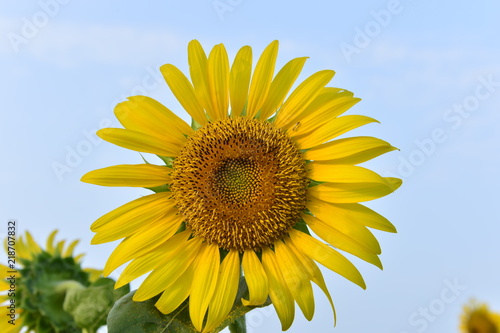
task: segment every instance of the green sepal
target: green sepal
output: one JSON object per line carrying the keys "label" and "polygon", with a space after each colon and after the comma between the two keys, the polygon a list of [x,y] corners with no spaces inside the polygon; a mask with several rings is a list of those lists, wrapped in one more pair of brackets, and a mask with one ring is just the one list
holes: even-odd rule
{"label": "green sepal", "polygon": [[192,118],[191,124],[191,128],[196,131],[197,130],[202,126]]}
{"label": "green sepal", "polygon": [[[302,219],[294,225],[293,228],[294,229],[301,231],[309,235],[311,235],[308,227],[306,223],[306,222]],[[308,213],[306,212],[305,212],[306,214]]]}
{"label": "green sepal", "polygon": [[[198,333],[191,322],[189,314],[189,300],[184,301],[176,310],[169,314],[162,314],[154,305],[160,297],[160,295],[143,302],[135,302],[131,299],[135,293],[135,290],[117,301],[109,313],[107,322],[108,326],[108,333],[120,333],[124,332],[131,333]],[[236,325],[241,329],[237,332],[245,333],[243,316],[248,312],[256,308],[256,306],[243,306],[241,302],[241,298],[248,298],[248,289],[244,278],[241,278],[237,297],[234,305],[227,318],[215,329],[211,333],[219,332],[231,324]],[[266,303],[257,307],[262,307],[270,304],[269,299]]]}
{"label": "green sepal", "polygon": [[308,189],[309,188],[325,183],[326,182],[311,180],[310,181],[308,185]]}
{"label": "green sepal", "polygon": [[175,159],[173,157],[169,157],[158,155],[157,155],[165,164],[166,166],[171,168],[173,167],[173,163]]}
{"label": "green sepal", "polygon": [[279,110],[273,115],[271,115],[273,116],[269,118],[266,120],[270,123],[274,123],[274,121],[275,121],[278,114]]}
{"label": "green sepal", "polygon": [[163,184],[165,185],[162,185],[154,187],[144,187],[147,189],[152,191],[156,193],[165,192],[169,192],[170,190],[168,185],[167,184]]}
{"label": "green sepal", "polygon": [[[244,106],[240,114],[240,117],[243,117],[247,115],[247,113],[248,101],[246,101]],[[260,110],[259,111],[260,113]]]}
{"label": "green sepal", "polygon": [[146,164],[150,164],[145,158],[142,154],[143,153],[139,153],[142,159]]}

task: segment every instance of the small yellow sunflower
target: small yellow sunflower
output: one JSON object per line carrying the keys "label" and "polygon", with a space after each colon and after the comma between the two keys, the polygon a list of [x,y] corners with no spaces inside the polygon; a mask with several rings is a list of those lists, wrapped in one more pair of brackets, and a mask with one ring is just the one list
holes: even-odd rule
{"label": "small yellow sunflower", "polygon": [[[224,45],[216,45],[207,57],[199,42],[195,40],[188,45],[188,58],[191,81],[175,66],[168,64],[161,67],[161,71],[172,92],[192,118],[191,127],[159,102],[144,96],[134,96],[116,106],[115,115],[125,128],[106,128],[97,132],[102,139],[125,148],[158,155],[167,165],[120,165],[92,171],[82,177],[82,181],[103,186],[130,186],[150,188],[157,193],[139,198],[108,213],[93,223],[91,228],[96,234],[91,243],[98,244],[125,238],[111,254],[104,270],[105,276],[132,259],[116,283],[120,286],[150,272],[135,294],[134,301],[144,301],[167,290],[155,304],[165,314],[172,312],[189,297],[190,318],[198,331],[208,332],[214,330],[228,314],[235,300],[241,268],[249,290],[249,298],[242,300],[244,305],[260,305],[270,298],[285,331],[293,323],[296,302],[308,320],[313,319],[314,299],[311,281],[319,286],[331,302],[331,298],[316,261],[365,289],[363,278],[354,265],[333,247],[345,251],[381,268],[379,243],[367,227],[392,232],[397,231],[387,219],[359,203],[381,197],[393,192],[402,184],[400,179],[384,177],[357,165],[396,148],[386,142],[372,137],[335,138],[351,130],[377,120],[361,115],[340,115],[359,101],[350,91],[326,86],[335,74],[330,70],[320,71],[310,76],[290,92],[307,58],[294,58],[274,75],[278,46],[277,40],[266,47],[252,71],[252,49],[248,46],[241,47],[231,66]],[[312,237],[310,230],[326,243]]]}
{"label": "small yellow sunflower", "polygon": [[0,264],[1,277],[0,284],[0,301],[3,311],[2,319],[0,323],[0,331],[4,333],[31,332],[42,333],[63,332],[68,333],[81,331],[73,322],[71,316],[62,310],[62,302],[58,302],[58,295],[62,295],[66,289],[75,285],[86,285],[95,280],[102,275],[102,271],[94,269],[82,269],[79,263],[84,254],[73,256],[74,249],[79,242],[78,240],[73,241],[66,248],[64,240],[54,243],[55,237],[58,231],[54,230],[49,236],[44,249],[36,242],[28,231],[18,237],[10,237],[4,243],[9,259],[8,266]]}
{"label": "small yellow sunflower", "polygon": [[460,329],[462,333],[500,333],[500,314],[495,313],[491,312],[486,304],[471,300],[468,304],[464,305],[463,312],[461,316],[461,320]]}

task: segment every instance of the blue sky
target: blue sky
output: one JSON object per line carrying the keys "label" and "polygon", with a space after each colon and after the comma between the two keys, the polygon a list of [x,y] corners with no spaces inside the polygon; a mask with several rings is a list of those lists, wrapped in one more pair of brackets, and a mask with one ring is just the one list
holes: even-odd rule
{"label": "blue sky", "polygon": [[[500,215],[498,208],[499,166],[500,45],[498,41],[500,3],[493,1],[458,2],[430,0],[269,2],[258,0],[156,1],[122,1],[42,0],[0,3],[0,89],[2,102],[0,128],[0,219],[4,236],[8,219],[18,219],[19,231],[30,230],[40,242],[56,227],[64,239],[81,238],[80,251],[88,253],[83,265],[101,267],[116,244],[90,246],[90,224],[101,215],[147,192],[139,189],[107,188],[80,183],[79,178],[88,171],[110,165],[141,163],[139,154],[100,141],[93,133],[102,126],[118,126],[112,112],[115,104],[132,95],[143,94],[155,98],[186,117],[159,74],[159,66],[168,62],[187,70],[187,42],[197,38],[207,50],[222,41],[232,57],[242,45],[251,45],[257,56],[270,41],[280,39],[279,66],[294,57],[310,56],[299,80],[323,68],[337,71],[330,85],[349,89],[363,100],[348,113],[372,116],[382,122],[357,129],[352,135],[375,135],[402,149],[365,164],[383,175],[403,177],[404,186],[394,194],[367,204],[394,222],[399,234],[375,233],[381,243],[384,272],[354,258],[368,285],[366,292],[330,272],[324,271],[337,308],[338,327],[331,329],[332,315],[325,297],[318,291],[315,319],[308,323],[298,311],[290,332],[312,331],[393,333],[456,332],[462,304],[473,296],[500,312],[500,295],[498,291]],[[249,319],[250,332],[279,332],[280,324],[272,308],[254,312]]]}

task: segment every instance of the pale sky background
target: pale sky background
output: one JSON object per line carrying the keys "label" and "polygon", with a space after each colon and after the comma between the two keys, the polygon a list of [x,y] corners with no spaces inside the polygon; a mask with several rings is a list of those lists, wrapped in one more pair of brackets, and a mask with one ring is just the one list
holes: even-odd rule
{"label": "pale sky background", "polygon": [[[325,276],[337,307],[338,327],[331,328],[333,317],[325,296],[317,289],[315,318],[308,323],[298,309],[291,332],[382,333],[456,332],[462,305],[473,296],[500,312],[499,280],[500,272],[499,212],[500,116],[500,1],[467,2],[418,0],[385,1],[272,1],[254,0],[163,1],[29,0],[0,2],[0,86],[2,106],[0,124],[0,206],[1,236],[5,236],[7,219],[18,219],[18,232],[31,231],[41,243],[55,227],[60,230],[59,239],[82,239],[76,250],[87,253],[83,266],[102,267],[116,244],[90,246],[90,223],[105,213],[148,192],[140,189],[98,187],[78,181],[85,172],[110,165],[141,163],[140,154],[102,142],[93,134],[101,126],[118,126],[113,114],[114,105],[131,95],[146,94],[185,115],[159,74],[159,66],[170,62],[187,71],[187,42],[197,38],[207,50],[222,41],[232,58],[242,45],[252,45],[255,57],[273,39],[280,39],[279,66],[294,57],[310,56],[298,81],[321,69],[334,69],[337,73],[330,85],[348,89],[364,100],[348,112],[376,117],[381,123],[361,127],[351,135],[372,135],[384,139],[401,148],[365,165],[385,176],[402,176],[405,184],[394,194],[367,204],[394,222],[398,235],[374,231],[382,246],[383,271],[354,258],[369,287],[365,291],[325,269]],[[273,308],[251,313],[248,332],[280,332],[280,325]],[[55,172],[54,165],[66,167]]]}

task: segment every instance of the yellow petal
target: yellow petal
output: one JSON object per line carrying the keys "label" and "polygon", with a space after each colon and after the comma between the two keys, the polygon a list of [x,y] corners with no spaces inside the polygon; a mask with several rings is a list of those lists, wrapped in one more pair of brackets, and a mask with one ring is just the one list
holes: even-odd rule
{"label": "yellow petal", "polygon": [[[10,281],[9,283],[6,279],[10,274],[6,273],[11,270],[10,268],[2,264],[0,264],[0,275],[1,273],[0,282],[0,291],[5,291],[10,289]],[[1,301],[0,303],[1,305]]]}
{"label": "yellow petal", "polygon": [[280,107],[295,81],[300,73],[307,58],[306,57],[291,59],[278,73],[272,82],[269,89],[269,93],[266,100],[261,108],[259,118],[265,120],[275,113]]}
{"label": "yellow petal", "polygon": [[156,308],[164,314],[168,314],[172,312],[178,308],[188,297],[191,291],[192,281],[193,281],[195,264],[193,262],[186,270],[168,289],[168,291],[162,293],[162,295],[155,304]]}
{"label": "yellow petal", "polygon": [[305,149],[313,147],[328,141],[351,130],[372,122],[378,122],[374,119],[369,117],[357,115],[348,115],[332,119],[314,131],[304,135],[296,136],[292,133],[289,134],[294,138],[300,149]]}
{"label": "yellow petal", "polygon": [[329,210],[336,216],[347,216],[358,223],[368,227],[388,232],[397,233],[396,229],[392,223],[384,217],[367,207],[357,203],[339,204],[335,204],[322,202],[329,207],[333,207],[334,210]]}
{"label": "yellow petal", "polygon": [[146,300],[162,292],[170,287],[185,272],[196,256],[200,248],[200,238],[194,238],[183,245],[172,248],[176,242],[170,242],[169,247],[166,248],[168,252],[163,254],[163,259],[144,281],[133,296],[133,300],[138,302]]}
{"label": "yellow petal", "polygon": [[73,253],[74,248],[78,245],[79,241],[80,240],[74,240],[67,248],[64,252],[63,255],[63,257],[70,257],[74,254]]}
{"label": "yellow petal", "polygon": [[65,244],[65,240],[62,240],[58,242],[56,249],[56,253],[60,255],[62,255],[64,246]]}
{"label": "yellow petal", "polygon": [[278,265],[290,292],[302,311],[306,319],[310,321],[313,317],[315,308],[313,290],[310,282],[311,276],[302,262],[298,259],[290,248],[281,241],[277,241],[275,244],[275,250],[276,262]]}
{"label": "yellow petal", "polygon": [[232,65],[230,74],[229,85],[231,108],[231,115],[234,117],[240,116],[246,104],[247,100],[252,67],[252,50],[249,46],[245,46],[240,49],[236,55]]}
{"label": "yellow petal", "polygon": [[128,129],[152,135],[162,139],[180,144],[184,144],[186,140],[185,136],[194,133],[190,126],[166,107],[154,99],[144,96],[134,96],[128,98],[128,101],[120,103],[115,107],[114,113],[122,125]]}
{"label": "yellow petal", "polygon": [[171,182],[170,173],[173,170],[164,166],[160,166],[149,164],[142,164],[138,165],[120,165],[94,170],[84,175],[80,181],[103,186],[120,186],[143,187],[149,187],[160,186]]}
{"label": "yellow petal", "polygon": [[217,285],[212,299],[210,302],[206,325],[203,332],[209,332],[221,324],[221,323],[228,315],[234,303],[238,289],[240,272],[240,267],[239,252],[235,250],[231,250],[226,256],[222,262],[220,268],[220,272],[217,281]]}
{"label": "yellow petal", "polygon": [[[138,198],[125,204],[102,216],[94,222],[91,226],[91,230],[95,232],[97,230],[103,227],[107,224],[123,217],[123,215],[127,214],[131,212],[142,213],[147,213],[147,207],[153,205],[157,205],[160,207],[169,202],[174,205],[173,201],[170,201],[169,198],[170,194],[167,192],[163,192],[161,193],[157,193]],[[139,212],[140,208],[144,210],[143,212]],[[112,228],[116,227],[116,225],[113,225]],[[134,216],[132,219],[136,218]]]}
{"label": "yellow petal", "polygon": [[266,47],[258,61],[255,68],[250,87],[247,111],[247,116],[252,118],[256,115],[267,98],[273,75],[278,51],[278,41],[273,41]]}
{"label": "yellow petal", "polygon": [[354,255],[365,261],[374,265],[382,269],[382,265],[378,256],[369,249],[364,246],[343,233],[332,227],[328,224],[317,218],[311,215],[303,214],[302,217],[313,232],[326,242],[334,247]]}
{"label": "yellow petal", "polygon": [[330,204],[337,208],[337,213],[342,214],[347,214],[353,219],[355,219],[360,222],[364,225],[368,227],[388,232],[396,233],[397,231],[393,224],[384,217],[377,213],[371,209],[363,205],[354,203],[355,204]]}
{"label": "yellow petal", "polygon": [[333,141],[311,148],[304,153],[304,159],[309,160],[325,161],[329,164],[337,164],[352,165],[364,162],[383,154],[397,149],[387,142],[373,137],[361,136],[359,137],[354,137],[341,139]]}
{"label": "yellow petal", "polygon": [[285,239],[288,246],[294,253],[307,270],[312,277],[311,279],[314,283],[318,285],[327,297],[331,305],[332,310],[334,318],[334,326],[336,321],[336,313],[332,298],[327,287],[322,274],[319,268],[314,261],[305,255],[300,251],[289,237],[286,237]]}
{"label": "yellow petal", "polygon": [[141,152],[157,154],[163,156],[173,157],[177,156],[182,146],[166,140],[140,132],[118,128],[106,128],[98,131],[97,135],[104,140],[119,146],[129,149]]}
{"label": "yellow petal", "polygon": [[335,205],[314,198],[311,198],[307,204],[307,208],[319,219],[333,228],[337,230],[362,246],[368,249],[375,254],[380,254],[381,252],[380,246],[377,240],[369,230],[364,226],[363,221],[354,218],[354,216],[349,214],[350,212],[346,210],[343,211]]}
{"label": "yellow petal", "polygon": [[215,118],[211,120],[216,120],[226,118],[228,113],[229,97],[229,64],[227,52],[223,44],[219,44],[214,47],[211,52],[208,59],[208,79],[211,95],[212,103],[214,107]]}
{"label": "yellow petal", "polygon": [[170,64],[165,64],[160,69],[164,77],[172,92],[183,107],[190,115],[193,119],[201,125],[204,125],[208,122],[204,111],[197,98],[193,87],[189,81],[179,69]]}
{"label": "yellow petal", "polygon": [[33,255],[27,244],[25,244],[24,239],[22,235],[20,235],[17,242],[16,247],[16,254],[18,258],[25,259],[32,259],[33,257]]}
{"label": "yellow petal", "polygon": [[34,255],[35,255],[41,252],[42,250],[40,247],[33,238],[31,234],[27,231],[25,233],[27,240],[27,245],[30,252]]}
{"label": "yellow petal", "polygon": [[[13,325],[8,322],[9,319],[10,321],[10,317],[6,317],[7,319],[2,320],[0,323],[0,329],[2,333],[11,333],[28,332],[30,333],[34,331],[21,330],[25,327],[24,326],[22,321],[22,317],[17,317],[15,321],[15,324]],[[17,308],[16,311],[17,315],[21,312],[19,308]],[[7,310],[2,311],[6,315],[8,315]]]}
{"label": "yellow petal", "polygon": [[136,230],[134,234],[128,237],[119,244],[108,258],[104,269],[106,272],[110,272],[130,260],[141,256],[150,251],[170,238],[179,229],[183,219],[182,215],[177,215],[177,209],[174,207],[163,217],[156,221],[153,225],[147,224]]}
{"label": "yellow petal", "polygon": [[317,162],[315,161],[307,164],[308,173],[308,177],[319,182],[326,182],[338,184],[349,183],[377,183],[388,186],[391,186],[385,179],[376,173],[364,167],[348,165],[331,165],[324,162]]}
{"label": "yellow petal", "polygon": [[323,89],[323,93],[320,93],[309,105],[304,111],[299,119],[300,123],[299,126],[293,126],[293,135],[302,135],[312,132],[343,113],[361,100],[358,98],[354,98],[352,92],[346,91],[336,91],[337,88],[332,88],[328,87]]}
{"label": "yellow petal", "polygon": [[401,184],[401,180],[396,178],[384,177],[385,183],[372,182],[360,183],[325,183],[309,188],[308,189],[308,194],[324,201],[332,203],[353,203],[373,200],[387,195],[395,191]]}
{"label": "yellow petal", "polygon": [[[163,260],[163,254],[156,249],[146,254],[141,257],[135,259],[128,264],[123,271],[115,284],[115,289],[119,288],[156,268]],[[103,271],[103,276],[109,276],[111,273],[111,271],[107,272]]]}
{"label": "yellow petal", "polygon": [[324,266],[351,281],[364,289],[367,289],[365,283],[360,273],[353,264],[338,252],[312,237],[300,231],[293,229],[289,234],[296,246],[305,254],[312,259],[320,263]]}
{"label": "yellow petal", "polygon": [[58,232],[57,228],[56,230],[52,231],[47,239],[46,244],[46,251],[49,253],[53,253],[54,251],[54,241],[55,237]]}
{"label": "yellow petal", "polygon": [[260,260],[256,254],[253,250],[246,250],[243,255],[242,266],[244,272],[244,276],[249,290],[249,301],[242,299],[242,304],[246,306],[253,305],[261,305],[267,300],[268,296],[268,280],[265,272],[263,268]]}
{"label": "yellow petal", "polygon": [[89,274],[89,280],[90,282],[94,282],[100,278],[103,277],[103,271],[99,269],[89,268],[85,268],[82,270]]}
{"label": "yellow petal", "polygon": [[346,102],[351,100],[354,98],[354,94],[350,91],[339,88],[329,87],[323,87],[318,94],[305,110],[301,118],[305,120],[313,119],[317,119],[318,117],[322,117],[324,113],[329,113],[329,116],[332,118],[336,117],[340,115],[339,111],[334,112],[338,107]]}
{"label": "yellow petal", "polygon": [[206,111],[208,115],[211,119],[215,119],[216,115],[212,104],[211,95],[208,81],[207,64],[207,57],[201,45],[197,40],[192,40],[188,46],[188,60],[191,79],[193,83],[194,90],[199,102]]}
{"label": "yellow petal", "polygon": [[348,203],[366,201],[378,198],[394,192],[400,185],[391,178],[382,177],[370,170],[362,167],[349,165],[331,165],[327,163],[314,161],[306,165],[309,171],[308,176],[314,180],[325,183],[309,188],[308,192],[314,196],[329,202],[343,202]]}
{"label": "yellow petal", "polygon": [[277,115],[275,123],[277,127],[286,129],[299,120],[303,112],[322,90],[322,89],[334,76],[335,72],[331,70],[324,70],[315,73],[302,82],[291,94],[280,109]]}
{"label": "yellow petal", "polygon": [[112,241],[129,236],[142,226],[146,224],[150,225],[165,215],[176,203],[168,197],[172,194],[168,192],[162,192],[142,197],[126,204],[104,215],[92,224],[91,230],[97,233],[92,240],[92,244],[97,244]]}
{"label": "yellow petal", "polygon": [[[171,255],[171,253],[176,253],[179,247],[185,246],[188,239],[192,231],[186,230],[175,235],[170,238],[165,242],[164,242],[153,250],[135,259],[129,264],[126,267],[121,274],[114,287],[118,288],[147,273],[155,269],[163,262],[166,255]],[[104,276],[108,275],[112,272],[104,272]]]}
{"label": "yellow petal", "polygon": [[220,258],[219,249],[216,244],[208,245],[204,243],[199,253],[200,259],[195,270],[189,304],[189,311],[191,320],[193,324],[198,331],[202,330],[203,323],[208,306],[216,288],[218,274],[220,266]]}
{"label": "yellow petal", "polygon": [[266,247],[262,252],[262,264],[268,278],[269,284],[269,295],[273,305],[277,313],[281,323],[283,331],[287,330],[291,325],[294,319],[295,311],[295,307],[293,297],[288,288],[281,273],[280,269],[277,263],[277,260],[273,251]]}

